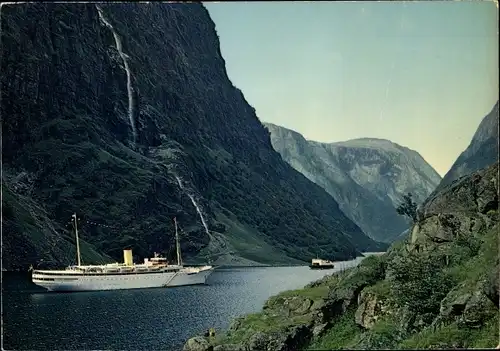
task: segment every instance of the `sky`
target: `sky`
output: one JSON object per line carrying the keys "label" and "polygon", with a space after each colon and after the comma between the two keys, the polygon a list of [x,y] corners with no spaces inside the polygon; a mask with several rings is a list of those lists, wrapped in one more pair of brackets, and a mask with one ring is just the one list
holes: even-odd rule
{"label": "sky", "polygon": [[437,172],[444,175],[462,151],[466,149],[480,122],[498,99],[498,10],[494,2],[419,1],[413,2],[361,2],[252,2],[204,3],[216,25],[228,74],[233,84],[241,90],[261,121],[274,123],[299,132],[307,139],[323,142],[333,142],[365,137],[384,138],[418,151]]}

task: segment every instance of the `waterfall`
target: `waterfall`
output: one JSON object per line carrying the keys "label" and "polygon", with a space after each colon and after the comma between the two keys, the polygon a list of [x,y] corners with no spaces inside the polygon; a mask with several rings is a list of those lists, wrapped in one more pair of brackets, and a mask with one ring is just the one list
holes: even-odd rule
{"label": "waterfall", "polygon": [[133,137],[134,145],[137,138],[136,126],[135,125],[134,117],[133,90],[131,80],[131,73],[129,65],[128,66],[127,56],[122,50],[122,44],[120,38],[109,21],[105,18],[101,8],[97,4],[96,6],[100,18],[105,25],[112,31],[115,41],[116,48],[123,62],[126,73],[127,81],[128,105],[128,115],[130,124],[132,129]]}
{"label": "waterfall", "polygon": [[184,187],[181,179],[176,175],[174,175],[175,179],[176,179],[179,186],[187,195],[190,199],[198,214],[202,223],[206,233],[210,238],[210,233],[204,217],[202,212],[193,195],[187,191]]}
{"label": "waterfall", "polygon": [[196,209],[196,210],[200,217],[202,223],[207,234],[209,235],[209,232],[208,227],[203,216],[202,212],[200,208],[196,202],[194,198],[191,194],[187,193],[188,196]]}

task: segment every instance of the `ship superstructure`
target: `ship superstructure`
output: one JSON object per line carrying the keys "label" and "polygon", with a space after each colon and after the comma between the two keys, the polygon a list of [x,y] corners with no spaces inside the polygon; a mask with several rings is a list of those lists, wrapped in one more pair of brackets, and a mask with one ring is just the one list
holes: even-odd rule
{"label": "ship superstructure", "polygon": [[317,258],[316,259],[312,259],[311,262],[310,268],[313,269],[333,269],[334,267],[334,262]]}
{"label": "ship superstructure", "polygon": [[212,266],[194,267],[185,267],[182,263],[177,224],[174,217],[177,260],[176,264],[172,264],[165,258],[156,253],[152,258],[146,258],[143,263],[137,264],[133,262],[132,249],[124,249],[124,262],[99,265],[82,265],[81,262],[76,214],[73,214],[72,219],[75,231],[77,251],[77,265],[70,266],[62,270],[32,270],[32,282],[51,291],[83,291],[128,289],[177,286],[203,284],[214,269]]}

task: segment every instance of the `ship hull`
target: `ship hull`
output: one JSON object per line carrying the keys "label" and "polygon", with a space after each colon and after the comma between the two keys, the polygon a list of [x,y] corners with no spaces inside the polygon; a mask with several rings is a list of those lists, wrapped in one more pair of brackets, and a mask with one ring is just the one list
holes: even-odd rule
{"label": "ship hull", "polygon": [[61,292],[94,291],[117,290],[168,287],[205,284],[208,277],[213,271],[213,267],[196,273],[180,272],[163,272],[157,273],[139,274],[88,276],[83,275],[78,277],[61,275],[59,276],[39,274],[33,275],[32,280],[34,284],[45,288],[50,291]]}
{"label": "ship hull", "polygon": [[325,269],[333,269],[334,267],[334,265],[310,265],[310,269],[322,270]]}

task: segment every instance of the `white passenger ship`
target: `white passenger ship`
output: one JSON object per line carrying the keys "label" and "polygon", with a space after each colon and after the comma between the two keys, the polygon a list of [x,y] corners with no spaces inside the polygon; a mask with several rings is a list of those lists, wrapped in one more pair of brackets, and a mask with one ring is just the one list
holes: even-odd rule
{"label": "white passenger ship", "polygon": [[82,291],[127,289],[180,286],[188,285],[205,284],[208,277],[214,270],[213,266],[193,267],[186,267],[182,264],[176,220],[174,218],[175,226],[177,264],[169,264],[166,258],[162,257],[155,253],[153,258],[146,258],[142,264],[134,264],[132,256],[132,250],[124,250],[124,263],[116,263],[101,265],[81,265],[76,214],[72,215],[72,220],[74,224],[77,250],[77,265],[68,267],[64,270],[32,270],[32,282],[51,291]]}
{"label": "white passenger ship", "polygon": [[334,262],[332,261],[315,258],[317,259],[312,259],[311,262],[310,268],[313,269],[333,269],[334,267]]}

